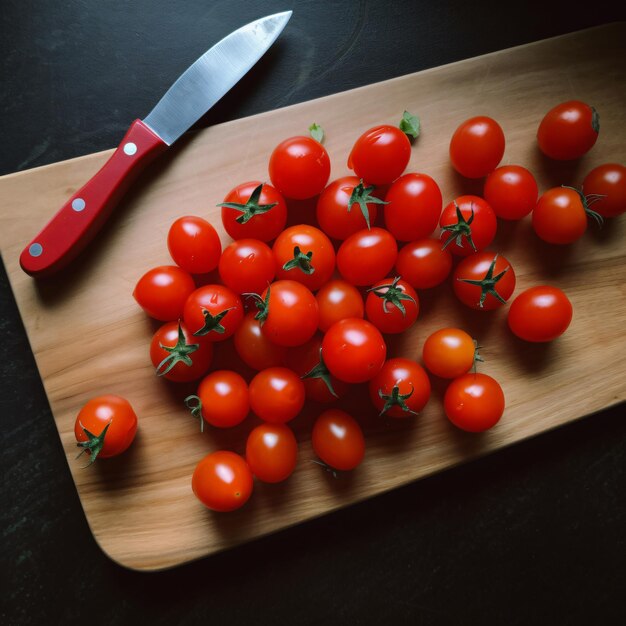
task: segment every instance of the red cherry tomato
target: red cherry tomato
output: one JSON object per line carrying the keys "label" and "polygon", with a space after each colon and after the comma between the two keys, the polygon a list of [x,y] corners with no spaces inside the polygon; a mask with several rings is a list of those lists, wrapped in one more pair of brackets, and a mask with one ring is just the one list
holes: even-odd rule
{"label": "red cherry tomato", "polygon": [[396,418],[403,418],[418,414],[425,406],[430,398],[431,386],[428,376],[424,370],[418,363],[406,358],[395,358],[387,360],[380,371],[369,383],[369,393],[372,402],[381,415]]}
{"label": "red cherry tomato", "polygon": [[588,221],[587,216],[590,212],[585,199],[577,190],[566,187],[557,187],[548,190],[541,195],[532,214],[532,226],[538,236],[543,240],[552,244],[569,244],[581,238],[586,230]]}
{"label": "red cherry tomato", "polygon": [[300,224],[286,229],[277,237],[272,250],[275,262],[277,279],[292,280],[301,283],[313,291],[319,289],[331,276],[335,267],[335,252],[331,242],[321,230],[306,224]]}
{"label": "red cherry tomato", "polygon": [[250,367],[255,370],[262,370],[270,367],[283,365],[286,353],[286,348],[278,345],[270,341],[262,331],[260,321],[256,320],[254,312],[249,312],[245,316],[241,324],[235,332],[234,337],[234,346],[240,358]]}
{"label": "red cherry tomato", "polygon": [[584,102],[572,100],[560,104],[551,109],[543,118],[538,128],[537,137],[539,147],[544,154],[553,159],[560,160],[570,160],[579,158],[589,151],[597,141],[599,130],[599,117],[595,109]]}
{"label": "red cherry tomato", "polygon": [[593,204],[592,209],[604,217],[614,217],[626,212],[626,167],[616,163],[608,163],[599,166],[590,171],[585,178],[583,184],[583,192],[586,196],[589,205]]}
{"label": "red cherry tomato", "polygon": [[227,287],[216,284],[200,287],[190,295],[185,304],[183,314],[186,326],[192,331],[194,336],[210,341],[222,341],[230,337],[240,325],[243,318],[243,306],[240,297]]}
{"label": "red cherry tomato", "polygon": [[381,204],[381,200],[370,194],[374,191],[373,187],[365,187],[357,176],[345,176],[330,183],[320,195],[317,204],[316,215],[320,228],[330,237],[341,240],[360,230],[370,227],[375,223],[377,212],[376,204]]}
{"label": "red cherry tomato", "polygon": [[296,439],[290,428],[282,424],[261,424],[252,430],[248,437],[246,445],[246,460],[252,472],[259,480],[269,483],[277,483],[286,479],[292,474],[297,462],[297,454],[298,448]]}
{"label": "red cherry tomato", "polygon": [[298,375],[304,384],[307,399],[323,403],[333,402],[344,395],[347,390],[347,384],[331,375],[323,361],[322,348],[322,340],[318,334],[302,345],[288,350],[285,364]]}
{"label": "red cherry tomato", "polygon": [[319,327],[322,332],[326,332],[334,323],[342,319],[351,318],[364,318],[364,306],[363,299],[359,291],[354,286],[347,282],[342,280],[330,280],[316,292],[316,298],[319,309]]}
{"label": "red cherry tomato", "polygon": [[311,291],[300,283],[290,280],[280,280],[271,284],[262,294],[256,303],[260,312],[256,314],[260,320],[263,334],[271,341],[281,346],[291,347],[303,344],[315,334],[319,321],[319,314],[317,302]]}
{"label": "red cherry tomato", "polygon": [[330,175],[330,160],[328,154],[322,144],[310,137],[298,136],[284,140],[272,152],[269,163],[269,174],[273,185],[288,198],[297,199],[303,199],[310,198],[320,193],[326,185]]}
{"label": "red cherry tomato", "polygon": [[476,344],[470,335],[458,328],[443,328],[431,334],[423,344],[423,361],[428,370],[435,375],[443,378],[452,379],[467,373],[474,364],[476,353]]}
{"label": "red cherry tomato", "polygon": [[266,242],[272,240],[284,229],[287,218],[287,206],[283,197],[275,188],[267,184],[263,184],[259,194],[260,181],[251,181],[239,185],[229,192],[221,205],[221,212],[222,222],[227,233],[234,239],[254,238]]}
{"label": "red cherry tomato", "polygon": [[363,459],[365,450],[365,442],[361,428],[355,419],[344,411],[336,409],[329,409],[320,414],[313,427],[312,434],[312,446],[315,453],[327,466],[340,471],[348,471],[357,467]]}
{"label": "red cherry tomato", "polygon": [[322,351],[327,368],[337,379],[350,383],[366,382],[375,376],[380,370],[386,358],[386,344],[379,330],[372,323],[361,319],[349,318],[337,322],[329,328],[322,341]]}
{"label": "red cherry tomato", "polygon": [[505,138],[501,127],[494,119],[484,116],[479,116],[468,119],[457,128],[452,137],[449,150],[451,162],[455,169],[463,176],[470,178],[480,178],[486,176],[496,168],[501,161],[505,148]]}
{"label": "red cherry tomato", "polygon": [[208,273],[216,268],[222,251],[221,243],[216,230],[210,223],[200,217],[192,216],[186,216],[178,219],[172,224],[168,233],[167,243],[170,254],[175,263],[185,270],[193,274]]}
{"label": "red cherry tomato", "polygon": [[[440,219],[440,225],[442,229],[440,237],[444,244],[445,248],[454,254],[461,256],[467,256],[483,249],[490,245],[496,235],[497,223],[495,213],[489,204],[483,199],[477,196],[466,195],[459,197],[444,208]],[[461,220],[458,214],[457,207],[461,214]],[[456,242],[460,239],[460,245]]]}
{"label": "red cherry tomato", "polygon": [[436,182],[428,175],[417,173],[409,173],[398,178],[390,187],[385,197],[386,204],[384,212],[386,229],[399,241],[411,241],[429,236],[437,227],[442,208],[442,197],[440,189]]}
{"label": "red cherry tomato", "polygon": [[353,147],[348,160],[348,168],[352,169],[358,178],[362,179],[367,183],[375,185],[383,185],[390,184],[403,173],[408,164],[411,154],[411,147],[409,139],[399,128],[388,125],[381,125],[370,129],[358,138]]}
{"label": "red cherry tomato", "polygon": [[442,245],[439,239],[423,239],[406,244],[399,252],[395,265],[398,274],[409,284],[416,289],[425,289],[434,287],[442,283],[448,276],[452,267],[452,258],[448,250],[442,250]]}
{"label": "red cherry tomato", "polygon": [[468,373],[457,378],[450,383],[444,395],[444,410],[449,420],[460,429],[470,432],[481,432],[493,427],[500,419],[505,409],[505,398],[501,387],[497,381],[489,376],[479,373]]}
{"label": "red cherry tomato", "polygon": [[245,460],[236,453],[228,451],[217,451],[206,456],[197,464],[192,477],[192,489],[197,498],[209,509],[220,512],[227,512],[235,510],[243,506],[251,496],[253,488],[253,479],[252,474]]}
{"label": "red cherry tomato", "polygon": [[485,199],[498,217],[509,220],[518,220],[529,214],[534,208],[537,202],[538,190],[536,180],[530,171],[523,167],[515,165],[508,165],[499,167],[489,174],[485,182],[484,191]]}
{"label": "red cherry tomato", "polygon": [[230,289],[237,294],[250,293],[261,293],[274,278],[275,274],[275,264],[272,250],[262,241],[255,239],[238,239],[225,248],[219,262],[219,272],[222,282]]}
{"label": "red cherry tomato", "polygon": [[173,321],[178,319],[182,316],[184,305],[188,297],[195,289],[194,280],[188,272],[176,266],[160,266],[150,270],[140,278],[133,293],[133,297],[148,315],[160,321]]}
{"label": "red cherry tomato", "polygon": [[557,288],[543,285],[528,289],[515,298],[508,312],[508,323],[511,331],[521,339],[531,342],[546,342],[551,341],[563,334],[567,329],[572,319],[573,311],[571,303],[563,291]]}
{"label": "red cherry tomato", "polygon": [[408,283],[398,277],[394,278],[388,278],[378,282],[369,289],[365,305],[367,319],[371,322],[383,333],[395,334],[403,332],[415,323],[419,312],[419,300],[416,292]]}
{"label": "red cherry tomato", "polygon": [[462,260],[456,268],[453,274],[453,289],[460,301],[472,308],[479,310],[493,310],[503,305],[511,296],[515,288],[516,279],[514,271],[511,265],[505,257],[488,251],[482,251]]}
{"label": "red cherry tomato", "polygon": [[159,328],[153,336],[150,346],[150,357],[157,374],[173,382],[186,382],[196,380],[205,374],[209,368],[213,357],[213,349],[212,344],[193,336],[184,323],[174,322],[168,322]]}
{"label": "red cherry tomato", "polygon": [[217,370],[208,374],[201,382],[198,388],[197,397],[202,416],[207,423],[218,428],[226,428],[235,426],[243,421],[247,417],[250,407],[249,400],[248,385],[241,375],[236,372],[228,370]]}
{"label": "red cherry tomato", "polygon": [[249,390],[250,405],[254,413],[264,421],[272,423],[285,423],[296,417],[303,407],[305,399],[305,390],[303,382],[292,370],[282,367],[272,367],[257,373],[250,383]]}
{"label": "red cherry tomato", "polygon": [[368,286],[384,278],[391,270],[397,258],[397,243],[391,234],[386,230],[374,227],[375,228],[361,230],[348,237],[340,246],[337,255],[337,267],[343,278],[354,285],[361,286]]}
{"label": "red cherry tomato", "polygon": [[88,464],[92,463],[98,458],[109,458],[123,453],[131,444],[135,437],[137,429],[137,417],[129,402],[125,398],[115,395],[105,395],[92,398],[81,408],[75,422],[74,431],[77,445],[89,454],[90,459]]}

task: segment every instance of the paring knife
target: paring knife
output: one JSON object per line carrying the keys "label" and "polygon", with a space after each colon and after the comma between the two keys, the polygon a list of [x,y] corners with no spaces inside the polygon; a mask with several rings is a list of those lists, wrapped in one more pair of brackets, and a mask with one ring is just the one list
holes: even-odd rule
{"label": "paring knife", "polygon": [[171,145],[200,118],[245,75],[275,41],[291,17],[291,10],[265,17],[244,26],[222,39],[192,64],[175,82],[144,120],[135,120],[111,157],[89,182],[74,194],[24,250],[19,259],[23,270],[34,277],[53,273],[66,265],[86,246],[103,224],[132,182],[149,163]]}

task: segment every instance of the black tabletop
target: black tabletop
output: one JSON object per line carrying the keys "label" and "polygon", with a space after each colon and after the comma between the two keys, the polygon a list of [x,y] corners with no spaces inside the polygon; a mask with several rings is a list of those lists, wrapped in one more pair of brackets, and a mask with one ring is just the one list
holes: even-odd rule
{"label": "black tabletop", "polygon": [[[626,614],[620,598],[626,576],[624,535],[626,431],[622,405],[449,471],[294,528],[171,571],[149,574],[129,571],[111,562],[98,548],[88,529],[4,269],[0,277],[0,341],[2,501],[1,591],[3,624],[67,624],[79,621],[100,624],[243,624],[384,624],[625,624]],[[566,0],[523,3],[420,0],[398,2],[305,0],[279,1],[70,0],[45,2],[2,0],[0,15],[0,175],[114,147],[134,118],[143,117],[179,73],[210,45],[245,22],[292,7],[294,15],[284,34],[255,70],[202,120],[201,126],[233,119],[492,51],[625,18],[626,14],[603,0],[576,7]]]}

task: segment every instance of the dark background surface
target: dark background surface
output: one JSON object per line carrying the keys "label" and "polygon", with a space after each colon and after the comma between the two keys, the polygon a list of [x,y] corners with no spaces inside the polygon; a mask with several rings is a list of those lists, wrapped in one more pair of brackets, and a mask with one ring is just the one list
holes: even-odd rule
{"label": "dark background surface", "polygon": [[[79,620],[100,624],[382,623],[467,624],[626,624],[622,595],[626,573],[624,544],[626,432],[623,407],[610,410],[466,465],[289,530],[174,570],[155,574],[132,573],[111,562],[97,547],[87,526],[4,270],[0,278],[0,393],[2,486],[1,615],[2,624],[68,624]],[[0,0],[0,175],[115,146],[134,117],[143,117],[179,73],[216,40],[248,21],[290,7],[295,13],[281,39],[248,77],[208,114],[201,125],[225,121],[496,50],[624,18],[609,2],[576,9],[567,1],[520,4],[454,1],[378,2],[276,2],[143,0],[127,2]]]}

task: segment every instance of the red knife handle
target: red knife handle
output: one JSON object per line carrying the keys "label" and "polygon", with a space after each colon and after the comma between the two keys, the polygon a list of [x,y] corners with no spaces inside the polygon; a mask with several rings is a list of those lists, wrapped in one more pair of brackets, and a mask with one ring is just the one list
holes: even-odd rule
{"label": "red knife handle", "polygon": [[73,195],[23,251],[20,257],[20,265],[25,272],[33,276],[42,276],[59,270],[72,260],[80,251],[84,249],[101,227],[132,182],[151,161],[169,146],[140,120],[135,120],[118,147],[110,158],[98,172],[78,191]]}

